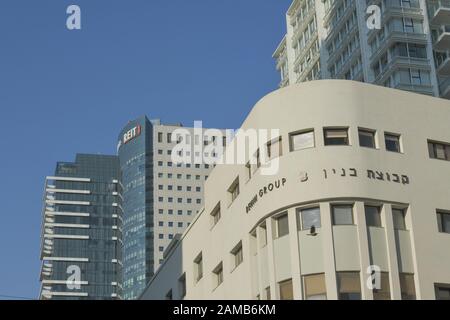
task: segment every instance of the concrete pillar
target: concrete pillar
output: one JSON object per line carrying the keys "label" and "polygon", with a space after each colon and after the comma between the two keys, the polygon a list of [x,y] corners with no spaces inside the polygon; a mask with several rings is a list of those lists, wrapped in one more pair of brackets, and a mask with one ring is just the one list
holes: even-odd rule
{"label": "concrete pillar", "polygon": [[331,215],[331,209],[329,203],[321,203],[320,206],[321,217],[321,221],[322,227],[321,227],[323,246],[323,257],[325,274],[325,278],[327,293],[327,300],[338,300],[337,283],[336,274],[335,257],[334,250],[333,231]]}
{"label": "concrete pillar", "polygon": [[385,204],[383,208],[382,215],[382,219],[384,223],[386,234],[386,241],[387,257],[389,269],[389,278],[391,298],[393,300],[401,300],[401,293],[399,275],[399,271],[397,253],[396,243],[395,236],[395,232],[393,223],[392,206],[389,204]]}
{"label": "concrete pillar", "polygon": [[271,296],[271,300],[279,300],[280,298],[278,290],[278,286],[276,282],[275,270],[274,247],[273,243],[275,234],[274,229],[276,227],[274,219],[270,218],[266,219],[267,232],[267,236],[268,258],[268,263],[269,277]]}
{"label": "concrete pillar", "polygon": [[366,282],[370,275],[371,274],[367,274],[367,268],[371,265],[370,260],[368,239],[366,219],[365,216],[365,208],[363,202],[356,202],[354,208],[355,222],[357,226],[357,230],[360,264],[361,269],[360,273],[361,281],[361,291],[363,300],[373,300],[373,293],[371,289],[369,289]]}
{"label": "concrete pillar", "polygon": [[294,300],[303,300],[303,294],[301,276],[300,257],[298,237],[297,218],[296,212],[295,208],[291,208],[288,212],[289,228],[290,251],[291,271],[292,275],[293,291]]}

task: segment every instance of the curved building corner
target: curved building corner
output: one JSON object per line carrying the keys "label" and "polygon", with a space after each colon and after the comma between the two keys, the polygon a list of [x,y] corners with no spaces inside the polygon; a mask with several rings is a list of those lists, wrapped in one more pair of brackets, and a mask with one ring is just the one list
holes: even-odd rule
{"label": "curved building corner", "polygon": [[[195,218],[190,226],[166,253],[166,258],[143,293],[140,299],[327,299],[331,300],[342,299],[444,299],[450,291],[450,203],[448,182],[450,175],[450,104],[447,100],[355,82],[330,80],[309,82],[280,89],[261,99],[249,114],[241,129],[279,129],[279,138],[258,142],[257,148],[248,154],[268,154],[269,162],[252,161],[253,156],[236,165],[216,165],[206,182],[204,209]],[[277,162],[278,170],[272,175],[263,174],[264,166]],[[373,270],[376,275],[375,288],[368,286]],[[240,135],[242,130],[227,147],[226,157]]]}

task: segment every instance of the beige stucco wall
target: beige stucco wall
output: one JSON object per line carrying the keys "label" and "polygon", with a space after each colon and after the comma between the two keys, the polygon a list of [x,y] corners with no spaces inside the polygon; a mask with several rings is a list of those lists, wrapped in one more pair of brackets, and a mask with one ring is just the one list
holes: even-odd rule
{"label": "beige stucco wall", "polygon": [[[417,298],[434,299],[434,283],[450,283],[450,235],[437,232],[436,208],[450,210],[450,162],[429,159],[426,139],[450,142],[450,101],[355,82],[334,80],[309,82],[275,91],[258,102],[244,122],[241,128],[279,129],[282,137],[283,150],[278,173],[274,176],[262,176],[259,169],[248,182],[245,165],[218,165],[211,173],[205,185],[205,210],[195,218],[192,224],[184,234],[182,240],[162,266],[143,295],[142,299],[163,299],[171,288],[175,299],[179,298],[177,280],[185,271],[187,287],[186,299],[255,299],[269,283],[273,298],[277,298],[277,282],[287,277],[293,278],[295,299],[302,298],[301,275],[325,272],[328,299],[337,298],[335,270],[361,270],[361,283],[365,282],[365,271],[372,257],[384,268],[389,268],[393,298],[400,298],[398,272],[414,272]],[[316,239],[306,239],[292,228],[295,223],[295,208],[310,204],[320,205],[322,226]],[[330,203],[343,201],[355,204],[355,227],[331,226]],[[289,153],[289,133],[314,128],[316,147]],[[324,146],[323,128],[330,126],[349,127],[350,146]],[[384,204],[382,215],[384,229],[368,232],[365,224],[364,203]],[[286,239],[272,240],[272,215],[288,210],[291,231]],[[268,246],[258,249],[258,257],[252,259],[250,232],[266,220],[269,236]],[[408,205],[407,232],[393,231],[391,205]],[[260,198],[250,212],[246,214],[246,206],[261,188],[281,178],[286,178],[286,185]],[[370,149],[359,146],[358,127],[377,130],[378,149]],[[410,184],[374,180],[367,177],[367,170],[409,176]],[[403,153],[387,152],[384,143],[384,132],[402,134]],[[243,246],[244,262],[233,271],[230,252],[240,240]],[[197,284],[194,280],[194,259],[202,251],[204,276]],[[224,282],[216,289],[213,285],[212,270],[222,261],[224,268]],[[239,174],[240,194],[231,205],[228,189]],[[221,201],[221,220],[212,228],[210,212]],[[363,287],[362,298],[371,299],[371,292]],[[349,177],[351,167],[357,170],[358,177]],[[301,175],[306,171],[309,180],[302,182]],[[341,178],[342,169],[346,170],[346,176]],[[328,179],[324,177],[324,169],[328,172]]]}

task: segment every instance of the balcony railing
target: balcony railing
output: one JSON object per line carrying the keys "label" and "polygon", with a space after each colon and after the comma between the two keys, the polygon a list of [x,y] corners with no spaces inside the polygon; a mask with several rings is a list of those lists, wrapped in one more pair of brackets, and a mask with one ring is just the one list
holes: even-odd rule
{"label": "balcony railing", "polygon": [[449,54],[448,52],[443,54],[437,53],[436,54],[436,59],[437,71],[439,75],[448,76],[450,76],[450,52]]}
{"label": "balcony railing", "polygon": [[433,36],[434,48],[436,51],[445,51],[449,49],[450,47],[450,25],[448,26],[443,26],[438,30],[438,34],[434,34]]}
{"label": "balcony railing", "polygon": [[441,97],[446,99],[450,99],[450,77],[448,77],[445,81],[440,84],[439,86]]}
{"label": "balcony railing", "polygon": [[430,21],[431,25],[439,25],[448,24],[450,20],[450,0],[429,0],[427,4]]}

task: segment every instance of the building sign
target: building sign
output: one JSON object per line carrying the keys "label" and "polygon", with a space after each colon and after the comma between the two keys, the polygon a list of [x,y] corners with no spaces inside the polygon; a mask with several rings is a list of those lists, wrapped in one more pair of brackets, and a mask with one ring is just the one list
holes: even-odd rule
{"label": "building sign", "polygon": [[[371,180],[387,182],[396,183],[404,185],[410,185],[410,180],[409,176],[397,173],[387,172],[375,170],[368,169],[365,173],[366,178]],[[327,179],[332,176],[336,176],[344,178],[347,177],[358,177],[359,173],[357,169],[353,168],[341,168],[339,169],[333,169],[329,170],[327,169],[323,169],[324,178]]]}
{"label": "building sign", "polygon": [[260,199],[272,193],[272,192],[285,186],[287,179],[285,178],[281,178],[259,189],[258,193],[253,197],[246,207],[246,213],[248,213],[251,211],[258,201]]}
{"label": "building sign", "polygon": [[140,135],[141,133],[141,127],[142,126],[138,125],[137,126],[131,129],[124,134],[123,139],[123,144],[125,144],[129,142]]}

